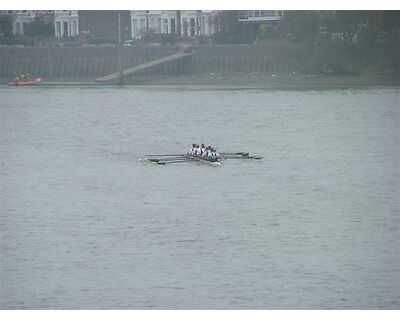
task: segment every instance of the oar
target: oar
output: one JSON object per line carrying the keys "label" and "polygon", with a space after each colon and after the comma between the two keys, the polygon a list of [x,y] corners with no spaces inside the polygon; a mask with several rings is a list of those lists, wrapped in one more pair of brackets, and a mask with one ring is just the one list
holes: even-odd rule
{"label": "oar", "polygon": [[181,159],[183,160],[167,161],[161,161],[155,162],[160,165],[164,165],[174,163],[189,162],[194,161],[191,159]]}
{"label": "oar", "polygon": [[235,156],[248,156],[249,154],[247,151],[246,153],[244,152],[229,153],[227,152],[221,152],[222,155]]}
{"label": "oar", "polygon": [[237,154],[231,154],[221,153],[221,155],[227,158],[239,158],[239,159],[243,158],[247,158],[249,157],[249,153]]}
{"label": "oar", "polygon": [[255,156],[238,156],[240,155],[232,156],[229,155],[224,157],[226,159],[253,159],[258,160],[263,159],[263,157]]}
{"label": "oar", "polygon": [[226,155],[223,154],[222,157],[223,155],[224,159],[244,159],[244,157],[240,156]]}
{"label": "oar", "polygon": [[146,160],[154,162],[161,161],[167,161],[172,160],[185,159],[185,157],[181,156],[179,157],[174,157],[158,158],[146,158]]}
{"label": "oar", "polygon": [[167,157],[172,156],[170,157],[177,156],[185,156],[182,154],[168,154],[164,155],[145,155],[147,158],[147,156],[151,157],[155,156],[153,157],[159,157],[157,156],[162,157]]}

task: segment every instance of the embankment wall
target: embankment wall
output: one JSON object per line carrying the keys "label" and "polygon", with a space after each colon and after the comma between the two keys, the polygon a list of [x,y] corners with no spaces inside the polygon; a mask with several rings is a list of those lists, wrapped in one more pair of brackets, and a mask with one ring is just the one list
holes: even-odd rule
{"label": "embankment wall", "polygon": [[[322,68],[320,64],[312,61],[303,46],[289,45],[224,45],[212,46],[200,46],[191,54],[190,58],[177,61],[141,72],[146,75],[166,75],[210,73],[215,72],[221,73],[236,72],[271,72],[275,73],[302,72],[314,72]],[[47,80],[56,79],[69,79],[73,80],[86,79],[93,79],[118,71],[118,48],[111,47],[109,48],[0,48],[0,78],[12,78],[20,72],[27,72],[32,76],[41,76]],[[159,47],[146,47],[122,48],[122,62],[123,68],[131,67],[175,53],[180,49],[175,46],[161,46]]]}

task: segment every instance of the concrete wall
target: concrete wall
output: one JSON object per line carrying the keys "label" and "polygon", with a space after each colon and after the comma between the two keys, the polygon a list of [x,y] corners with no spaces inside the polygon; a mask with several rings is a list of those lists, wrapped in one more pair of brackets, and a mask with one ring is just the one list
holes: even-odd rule
{"label": "concrete wall", "polygon": [[228,45],[224,46],[207,46],[201,47],[193,52],[188,72],[192,73],[211,72],[219,72],[223,73],[232,72],[274,72],[279,73],[294,72],[305,72],[310,71],[310,62],[304,48],[305,47],[292,45],[288,46],[284,45],[276,46],[234,45],[236,46]]}
{"label": "concrete wall", "polygon": [[[303,47],[295,46],[280,46],[228,45],[226,46],[202,46],[194,51],[189,59],[164,65],[142,73],[148,75],[173,75],[185,73],[206,73],[217,72],[221,73],[234,72],[255,72],[259,71],[279,73],[298,72],[309,72],[319,66],[311,62]],[[28,72],[32,76],[41,76],[48,80],[53,79],[94,79],[117,71],[118,61],[118,47],[104,48],[0,48],[0,77],[12,79],[17,73]],[[179,48],[174,46],[163,46],[159,47],[122,48],[122,63],[124,68],[131,67],[169,55],[177,52]]]}
{"label": "concrete wall", "polygon": [[[23,72],[27,72],[32,76],[40,76],[47,79],[54,78],[86,79],[95,78],[115,72],[118,65],[118,48],[112,47],[108,48],[53,48],[49,49],[45,48],[0,48],[0,78],[13,78],[18,73]],[[122,63],[124,68],[134,66],[172,54],[177,51],[177,47],[144,48],[122,48]]]}

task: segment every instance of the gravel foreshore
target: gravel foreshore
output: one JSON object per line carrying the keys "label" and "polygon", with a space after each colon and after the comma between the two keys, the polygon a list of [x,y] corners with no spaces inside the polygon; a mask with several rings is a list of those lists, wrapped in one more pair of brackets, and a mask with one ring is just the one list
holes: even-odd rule
{"label": "gravel foreshore", "polygon": [[364,86],[400,86],[400,80],[399,74],[369,74],[357,76],[316,75],[298,74],[295,73],[289,74],[253,73],[232,73],[228,74],[214,73],[207,74],[185,75],[177,77],[169,78],[143,79],[138,81],[139,84],[150,85],[174,85],[197,86],[248,87],[283,88],[314,88],[331,87]]}
{"label": "gravel foreshore", "polygon": [[[163,86],[196,87],[203,88],[207,87],[216,88],[289,88],[298,89],[307,88],[333,88],[356,87],[395,86],[400,86],[400,77],[399,73],[380,73],[382,74],[370,73],[356,76],[352,75],[301,74],[294,73],[288,74],[275,74],[262,72],[258,73],[252,73],[239,72],[235,73],[208,73],[188,75],[182,75],[174,77],[167,77],[160,75],[144,76],[140,76],[133,78],[126,78],[123,83],[124,85],[143,86]],[[48,80],[44,78],[43,86],[95,86],[114,85],[118,82],[103,83],[95,82],[94,79],[76,79],[64,78]],[[1,83],[6,85],[10,79],[0,79]]]}

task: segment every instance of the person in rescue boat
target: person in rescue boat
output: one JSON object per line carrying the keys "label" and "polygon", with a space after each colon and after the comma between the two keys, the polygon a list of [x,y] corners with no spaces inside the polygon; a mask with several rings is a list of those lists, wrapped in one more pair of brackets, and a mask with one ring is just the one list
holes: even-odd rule
{"label": "person in rescue boat", "polygon": [[194,143],[193,142],[192,147],[187,153],[187,155],[195,155],[196,148],[196,144]]}

